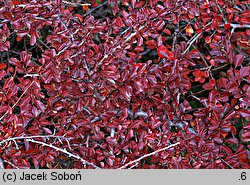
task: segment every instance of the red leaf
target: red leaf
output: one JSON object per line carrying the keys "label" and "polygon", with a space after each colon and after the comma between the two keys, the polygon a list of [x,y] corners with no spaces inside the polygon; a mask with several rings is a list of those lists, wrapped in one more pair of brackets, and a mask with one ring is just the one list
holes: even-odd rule
{"label": "red leaf", "polygon": [[145,42],[147,43],[146,44],[149,49],[153,49],[156,48],[157,44],[158,43],[154,40],[149,40]]}
{"label": "red leaf", "polygon": [[138,1],[140,2],[136,2],[135,7],[136,8],[140,9],[141,8],[142,8],[145,3],[145,1]]}
{"label": "red leaf", "polygon": [[226,23],[228,24],[224,24],[224,28],[226,29],[230,29],[231,27],[230,23]]}
{"label": "red leaf", "polygon": [[243,110],[239,111],[239,112],[241,116],[246,118],[250,118],[250,110]]}
{"label": "red leaf", "polygon": [[200,83],[204,83],[206,79],[205,77],[206,77],[204,72],[199,70],[197,70],[193,72],[193,74],[195,77],[195,81],[199,81]]}
{"label": "red leaf", "polygon": [[164,46],[162,45],[158,47],[157,52],[158,56],[161,58],[169,58],[170,60],[174,60],[174,54],[172,52],[168,51],[168,49]]}
{"label": "red leaf", "polygon": [[51,135],[52,133],[53,132],[49,129],[45,127],[43,127],[43,129],[47,135],[48,134]]}
{"label": "red leaf", "polygon": [[144,47],[142,46],[136,46],[136,49],[135,47],[134,51],[139,52],[143,52],[144,51]]}
{"label": "red leaf", "polygon": [[131,99],[132,91],[132,87],[131,86],[127,86],[123,88],[122,87],[121,92],[122,98],[127,101],[130,101]]}
{"label": "red leaf", "polygon": [[20,61],[15,58],[10,58],[9,63],[15,66],[21,66],[21,65]]}
{"label": "red leaf", "polygon": [[243,106],[247,106],[250,107],[250,99],[246,98],[241,98],[239,99],[241,103]]}
{"label": "red leaf", "polygon": [[244,60],[245,56],[241,54],[237,54],[235,57],[234,63],[235,65],[235,67],[237,67],[242,64],[243,60]]}
{"label": "red leaf", "polygon": [[11,2],[13,3],[11,4],[16,5],[20,5],[22,3],[20,1],[16,0]]}
{"label": "red leaf", "polygon": [[113,138],[109,136],[107,138],[106,136],[106,141],[110,144],[117,145],[118,141],[117,143],[117,139]]}
{"label": "red leaf", "polygon": [[233,154],[231,150],[228,146],[223,146],[222,144],[221,148],[228,154],[226,155],[230,155],[229,156]]}
{"label": "red leaf", "polygon": [[6,89],[14,85],[14,79],[11,75],[11,77],[7,78],[3,87],[3,89]]}
{"label": "red leaf", "polygon": [[18,40],[16,41],[20,41],[22,38],[23,37],[24,37],[29,34],[29,31],[27,30],[21,30],[23,31],[18,31],[17,34],[18,37],[21,37],[16,39]]}
{"label": "red leaf", "polygon": [[246,24],[250,24],[250,17],[242,17],[240,20],[241,23]]}
{"label": "red leaf", "polygon": [[37,159],[33,158],[33,163],[35,168],[38,169],[39,169],[39,161],[38,163]]}
{"label": "red leaf", "polygon": [[223,142],[223,141],[220,137],[216,137],[212,139],[218,144],[222,144]]}
{"label": "red leaf", "polygon": [[8,66],[6,64],[1,62],[0,65],[0,70],[4,69]]}
{"label": "red leaf", "polygon": [[200,57],[199,51],[197,49],[193,49],[193,50],[189,52],[189,56],[192,58],[196,58],[199,59]]}
{"label": "red leaf", "polygon": [[209,79],[209,82],[204,84],[202,87],[206,90],[210,90],[214,89],[215,85],[216,85],[216,81],[213,79]]}
{"label": "red leaf", "polygon": [[238,140],[235,138],[230,138],[226,140],[227,143],[232,144],[238,144]]}
{"label": "red leaf", "polygon": [[33,113],[34,117],[36,117],[40,114],[39,113],[38,109],[34,106],[32,108],[32,115]]}
{"label": "red leaf", "polygon": [[139,34],[138,39],[137,45],[140,46],[143,44],[143,39]]}
{"label": "red leaf", "polygon": [[242,67],[240,70],[240,74],[241,78],[248,76],[249,76],[250,68],[248,67]]}
{"label": "red leaf", "polygon": [[216,62],[222,63],[226,63],[228,60],[226,57],[222,56],[216,56],[215,59]]}
{"label": "red leaf", "polygon": [[36,36],[33,32],[30,36],[30,45],[33,46],[36,42]]}
{"label": "red leaf", "polygon": [[29,142],[25,139],[24,138],[25,150],[28,151],[30,147]]}
{"label": "red leaf", "polygon": [[208,36],[205,38],[205,42],[208,44],[211,43],[212,38],[210,37],[212,36]]}
{"label": "red leaf", "polygon": [[0,42],[0,51],[8,51],[10,47],[9,43],[10,45],[10,42],[8,41],[4,42],[6,43]]}
{"label": "red leaf", "polygon": [[162,20],[160,20],[156,22],[155,27],[157,31],[158,31],[162,30],[165,24],[166,23]]}
{"label": "red leaf", "polygon": [[249,142],[250,140],[250,130],[243,130],[241,134],[242,136],[242,141],[247,142]]}
{"label": "red leaf", "polygon": [[1,70],[0,73],[0,80],[2,80],[2,79],[6,74],[5,70]]}
{"label": "red leaf", "polygon": [[31,54],[25,51],[22,51],[20,54],[20,58],[22,62],[24,62],[26,66],[29,66],[31,63]]}
{"label": "red leaf", "polygon": [[163,32],[164,33],[170,36],[171,36],[171,31],[168,29],[164,29]]}

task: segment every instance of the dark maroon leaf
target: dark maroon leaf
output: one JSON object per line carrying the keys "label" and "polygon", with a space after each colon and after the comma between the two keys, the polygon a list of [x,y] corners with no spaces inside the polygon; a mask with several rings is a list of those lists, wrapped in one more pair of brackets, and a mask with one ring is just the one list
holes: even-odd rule
{"label": "dark maroon leaf", "polygon": [[245,57],[243,57],[245,56],[241,54],[237,54],[235,57],[234,61],[235,67],[237,67],[241,65]]}

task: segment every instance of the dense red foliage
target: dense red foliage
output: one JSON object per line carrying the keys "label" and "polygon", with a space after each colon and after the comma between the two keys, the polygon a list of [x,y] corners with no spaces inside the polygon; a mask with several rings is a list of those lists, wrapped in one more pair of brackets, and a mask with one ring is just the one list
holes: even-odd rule
{"label": "dense red foliage", "polygon": [[[18,1],[0,0],[0,156],[6,168],[92,168],[96,166],[103,168],[117,168],[144,155],[180,141],[180,144],[140,160],[135,168],[249,168],[250,154],[249,150],[250,134],[250,64],[250,7],[247,0],[224,1],[220,0],[177,0],[167,1],[150,0],[146,1],[134,0],[111,0],[98,6],[94,0],[88,2],[94,6],[69,8],[59,0],[42,0]],[[160,46],[164,46],[166,51],[172,51],[171,58],[158,55]],[[95,165],[83,165],[75,156],[77,156]],[[56,148],[72,153],[72,157]]]}

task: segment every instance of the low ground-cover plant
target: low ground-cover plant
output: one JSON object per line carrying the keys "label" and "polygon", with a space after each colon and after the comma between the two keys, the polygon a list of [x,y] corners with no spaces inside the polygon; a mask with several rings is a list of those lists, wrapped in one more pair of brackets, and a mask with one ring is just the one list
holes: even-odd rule
{"label": "low ground-cover plant", "polygon": [[117,1],[113,0],[104,1],[72,2],[57,0],[47,1],[43,0],[19,1],[0,0],[0,155],[0,168],[212,168],[249,168],[250,116],[250,75],[250,40],[250,6],[247,1],[195,0],[180,0],[166,1],[150,0],[146,1],[132,0]]}

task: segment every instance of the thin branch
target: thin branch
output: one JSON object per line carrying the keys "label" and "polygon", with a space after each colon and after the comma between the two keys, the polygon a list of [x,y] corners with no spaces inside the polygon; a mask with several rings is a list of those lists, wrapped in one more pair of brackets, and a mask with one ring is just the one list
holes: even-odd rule
{"label": "thin branch", "polygon": [[83,15],[83,17],[84,17],[90,14],[96,10],[100,8],[108,3],[108,1],[106,1],[93,8]]}
{"label": "thin branch", "polygon": [[[230,26],[234,28],[250,28],[250,25],[248,24],[241,24],[243,25],[239,24],[230,23]],[[224,25],[223,24],[223,26],[224,26]]]}
{"label": "thin branch", "polygon": [[223,68],[229,65],[228,63],[224,64],[224,65],[214,68],[215,69],[211,69],[211,71],[215,71]]}
{"label": "thin branch", "polygon": [[[183,53],[184,54],[186,54],[187,53],[189,49],[197,39],[201,36],[203,32],[200,33],[195,35],[190,39],[189,44],[186,49]],[[212,21],[210,22],[204,26],[204,29],[211,24],[212,24]]]}
{"label": "thin branch", "polygon": [[38,74],[27,74],[22,77],[37,77],[41,75]]}
{"label": "thin branch", "polygon": [[219,159],[232,169],[234,169],[231,165],[222,158]]}
{"label": "thin branch", "polygon": [[47,49],[51,49],[48,45],[43,42],[40,38],[37,38],[37,41],[44,45]]}
{"label": "thin branch", "polygon": [[12,163],[6,160],[3,161],[6,163],[7,163],[13,167],[17,169],[21,169]]}
{"label": "thin branch", "polygon": [[58,52],[55,56],[58,56],[64,52],[70,47],[72,43],[70,41],[63,49]]}
{"label": "thin branch", "polygon": [[202,89],[204,90],[201,90],[197,92],[193,93],[192,91],[192,94],[188,96],[188,97],[192,95],[196,95],[204,92],[207,90]]}
{"label": "thin branch", "polygon": [[55,149],[57,151],[59,151],[69,156],[70,157],[72,157],[78,160],[80,160],[85,166],[85,164],[91,166],[96,169],[100,169],[101,168],[92,163],[85,160],[79,156],[71,153],[66,150],[65,148],[63,149],[57,147],[51,144],[47,144],[43,142],[34,140],[32,139],[27,139],[27,141],[34,143],[39,144],[43,146],[44,146]]}
{"label": "thin branch", "polygon": [[128,168],[131,169],[137,166],[139,164],[137,163]]}
{"label": "thin branch", "polygon": [[119,169],[123,169],[132,164],[138,162],[143,159],[150,156],[155,155],[155,154],[168,149],[178,145],[180,144],[180,142],[176,142],[178,143],[172,144],[161,149],[159,149],[155,151],[148,154],[144,155],[141,157],[126,164],[120,167]]}
{"label": "thin branch", "polygon": [[0,142],[0,146],[5,143],[9,141],[13,141],[25,139],[29,139],[40,138],[57,138],[69,140],[74,138],[73,137],[69,138],[66,138],[63,136],[47,135],[41,135],[39,136],[25,136],[17,137],[9,138],[5,139]]}
{"label": "thin branch", "polygon": [[91,4],[90,3],[86,3],[82,4],[80,3],[75,3],[64,0],[62,0],[62,3],[72,6],[91,6]]}
{"label": "thin branch", "polygon": [[190,42],[186,49],[183,53],[184,54],[186,54],[187,53],[189,49],[197,39],[201,36],[202,32],[198,34],[196,34],[196,36],[191,40],[190,41]]}
{"label": "thin branch", "polygon": [[192,94],[190,96],[199,101],[201,101],[201,99],[196,96]]}

